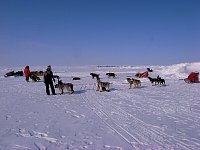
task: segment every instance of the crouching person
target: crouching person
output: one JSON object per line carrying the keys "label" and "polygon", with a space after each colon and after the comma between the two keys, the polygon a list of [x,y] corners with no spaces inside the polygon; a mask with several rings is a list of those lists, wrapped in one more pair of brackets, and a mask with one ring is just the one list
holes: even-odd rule
{"label": "crouching person", "polygon": [[51,69],[51,66],[49,65],[44,73],[44,81],[46,88],[46,94],[49,95],[50,95],[50,93],[49,86],[50,86],[52,94],[55,95],[56,95],[55,92],[54,85],[53,84],[53,80],[55,83],[55,80],[53,76],[53,73]]}

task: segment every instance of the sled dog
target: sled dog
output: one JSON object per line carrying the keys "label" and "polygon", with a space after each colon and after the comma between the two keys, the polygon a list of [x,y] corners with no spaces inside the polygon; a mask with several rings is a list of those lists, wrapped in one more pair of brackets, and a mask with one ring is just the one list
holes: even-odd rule
{"label": "sled dog", "polygon": [[132,79],[134,78],[130,79],[132,78],[127,78],[127,80],[130,85],[130,89],[131,89],[133,84],[135,86],[133,87],[137,87],[141,86],[141,81],[140,80]]}
{"label": "sled dog", "polygon": [[90,73],[90,74],[94,80],[94,77],[99,78],[99,74],[94,73]]}
{"label": "sled dog", "polygon": [[108,82],[103,82],[99,79],[101,78],[97,78],[97,84],[96,82],[97,90],[95,91],[100,91],[101,92],[105,91],[109,92],[111,90],[109,89],[110,83]]}
{"label": "sled dog", "polygon": [[149,77],[148,78],[152,84],[152,85],[155,84],[153,85],[159,84],[159,80],[157,78],[153,78]]}
{"label": "sled dog", "polygon": [[158,80],[159,85],[160,84],[165,85],[165,80],[160,78]]}
{"label": "sled dog", "polygon": [[69,93],[70,94],[74,93],[73,86],[73,84],[71,83],[64,83],[60,80],[58,80],[58,84],[55,85],[55,88],[58,88],[61,92],[62,95],[65,88]]}
{"label": "sled dog", "polygon": [[115,76],[115,73],[107,73],[105,74],[109,77],[108,78],[112,77],[115,78],[116,74]]}

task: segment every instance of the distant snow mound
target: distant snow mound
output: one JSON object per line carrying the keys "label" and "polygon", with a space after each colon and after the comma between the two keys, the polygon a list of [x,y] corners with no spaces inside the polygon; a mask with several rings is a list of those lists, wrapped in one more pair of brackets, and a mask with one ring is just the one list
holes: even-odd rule
{"label": "distant snow mound", "polygon": [[200,72],[200,62],[195,62],[197,63],[188,63],[186,66],[186,70],[189,72],[187,73],[198,71],[196,72]]}
{"label": "distant snow mound", "polygon": [[200,62],[195,62],[197,63],[186,63],[176,64],[169,66],[160,66],[156,67],[156,71],[155,69],[156,74],[158,74],[165,77],[166,78],[173,78],[175,79],[186,78],[190,72],[200,72]]}

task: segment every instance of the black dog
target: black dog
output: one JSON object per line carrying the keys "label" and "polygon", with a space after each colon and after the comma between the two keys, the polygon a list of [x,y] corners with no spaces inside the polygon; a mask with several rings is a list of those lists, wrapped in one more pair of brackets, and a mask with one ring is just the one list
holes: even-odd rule
{"label": "black dog", "polygon": [[148,78],[153,85],[154,82],[154,86],[155,85],[159,83],[159,80],[156,78],[154,78],[148,77]]}
{"label": "black dog", "polygon": [[94,73],[90,73],[90,74],[94,80],[94,77],[99,78],[99,74]]}
{"label": "black dog", "polygon": [[112,77],[115,78],[116,74],[115,76],[115,73],[107,73],[105,74],[109,77],[108,78]]}
{"label": "black dog", "polygon": [[165,80],[163,79],[159,79],[159,84],[165,85]]}
{"label": "black dog", "polygon": [[165,84],[165,80],[158,76],[157,75],[158,84],[166,85]]}

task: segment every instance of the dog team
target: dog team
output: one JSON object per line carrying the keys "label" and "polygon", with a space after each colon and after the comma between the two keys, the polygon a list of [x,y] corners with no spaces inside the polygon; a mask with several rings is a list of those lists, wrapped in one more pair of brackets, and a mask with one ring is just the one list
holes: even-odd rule
{"label": "dog team", "polygon": [[[63,83],[59,76],[55,75],[53,75],[52,69],[50,65],[48,65],[46,71],[44,72],[31,72],[29,68],[29,66],[26,66],[24,70],[24,75],[27,82],[29,82],[29,78],[30,78],[34,81],[38,81],[41,79],[37,76],[43,76],[47,96],[48,95],[50,95],[50,88],[51,90],[52,95],[56,95],[55,90],[55,88],[58,88],[61,93],[59,94],[64,94],[64,90],[66,89],[67,90],[69,94],[73,94],[74,92],[73,84],[71,83]],[[104,92],[103,91],[109,92],[110,90],[109,88],[111,83],[101,81],[100,77],[100,74],[92,73],[90,73],[93,79],[96,78],[96,91]],[[141,87],[141,81],[137,79],[131,78],[126,78],[126,80],[129,84],[129,87],[131,90],[132,86],[133,85],[135,89],[136,88]],[[165,80],[157,76],[157,78],[155,78],[147,77],[152,84],[153,85],[158,85],[156,84],[165,85]],[[109,73],[111,72],[105,74],[109,77],[107,78],[115,78],[117,74],[113,73]],[[80,78],[78,77],[73,77],[73,80],[80,80]],[[55,79],[57,79],[57,82],[54,87],[54,84],[56,82]]]}

